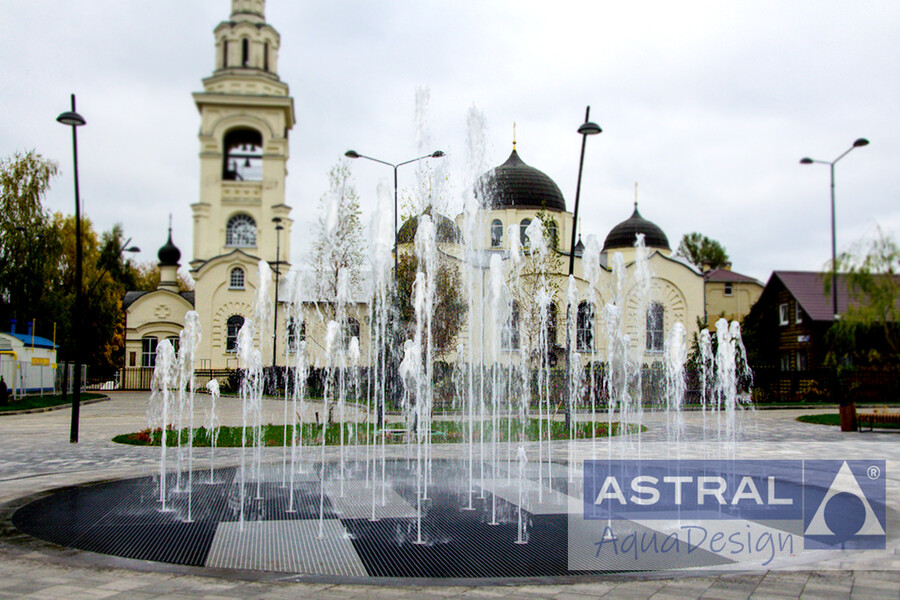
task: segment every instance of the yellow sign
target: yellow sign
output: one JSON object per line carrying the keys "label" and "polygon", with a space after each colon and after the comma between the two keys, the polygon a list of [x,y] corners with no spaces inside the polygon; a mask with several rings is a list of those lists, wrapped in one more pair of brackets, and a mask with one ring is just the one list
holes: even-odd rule
{"label": "yellow sign", "polygon": [[31,361],[31,365],[42,366],[49,366],[50,364],[49,358],[33,357],[32,356]]}

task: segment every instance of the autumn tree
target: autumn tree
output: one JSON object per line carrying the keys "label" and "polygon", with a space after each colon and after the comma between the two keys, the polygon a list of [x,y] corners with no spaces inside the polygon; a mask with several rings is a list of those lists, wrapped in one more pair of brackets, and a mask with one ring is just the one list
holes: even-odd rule
{"label": "autumn tree", "polygon": [[684,234],[677,250],[676,254],[685,258],[697,268],[702,268],[704,264],[708,264],[711,269],[717,269],[723,267],[729,260],[728,255],[724,248],[719,242],[697,232]]}
{"label": "autumn tree", "polygon": [[312,267],[315,273],[317,290],[321,299],[337,300],[339,273],[344,270],[351,288],[358,286],[363,262],[363,234],[360,215],[359,199],[351,178],[351,172],[347,161],[341,161],[329,171],[330,190],[320,199],[320,207],[317,236],[314,242],[312,256]]}

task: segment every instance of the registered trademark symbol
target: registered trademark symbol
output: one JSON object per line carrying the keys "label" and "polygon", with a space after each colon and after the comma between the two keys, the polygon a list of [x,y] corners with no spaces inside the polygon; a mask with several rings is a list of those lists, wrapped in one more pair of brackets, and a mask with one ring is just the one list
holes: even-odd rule
{"label": "registered trademark symbol", "polygon": [[881,472],[879,467],[872,465],[867,470],[867,475],[870,479],[875,480],[879,478]]}

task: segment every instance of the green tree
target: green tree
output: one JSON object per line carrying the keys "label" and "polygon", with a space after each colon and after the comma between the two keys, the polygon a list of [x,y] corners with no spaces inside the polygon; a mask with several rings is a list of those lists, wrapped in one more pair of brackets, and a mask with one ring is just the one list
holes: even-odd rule
{"label": "green tree", "polygon": [[[468,307],[461,292],[462,287],[458,267],[454,259],[441,255],[438,260],[438,266],[435,284],[436,294],[434,309],[433,332],[434,345],[437,353],[445,353],[453,348]],[[412,303],[412,290],[419,264],[417,257],[413,254],[403,252],[398,257],[398,306],[401,324],[406,337],[411,337],[415,319],[414,309]]]}
{"label": "green tree", "polygon": [[52,311],[51,299],[47,296],[48,282],[57,266],[60,244],[55,231],[51,226],[49,214],[42,207],[41,200],[49,189],[51,179],[59,172],[56,164],[32,150],[23,154],[17,153],[0,161],[0,320],[4,325],[13,317],[21,322],[35,320],[39,323],[40,334],[52,338],[52,323],[45,322],[44,315]]}
{"label": "green tree", "polygon": [[[838,355],[851,355],[858,361],[865,363],[885,363],[896,364],[900,356],[900,272],[900,246],[894,238],[879,229],[874,237],[855,244],[851,250],[840,255],[836,266],[839,277],[845,280],[850,301],[843,315],[832,327],[834,350]],[[826,293],[831,293],[832,272],[825,274]]]}
{"label": "green tree", "polygon": [[729,257],[723,246],[717,241],[703,235],[697,232],[692,232],[683,236],[678,248],[676,254],[685,258],[697,268],[702,268],[705,263],[710,265],[710,269],[717,269],[722,267],[729,261]]}

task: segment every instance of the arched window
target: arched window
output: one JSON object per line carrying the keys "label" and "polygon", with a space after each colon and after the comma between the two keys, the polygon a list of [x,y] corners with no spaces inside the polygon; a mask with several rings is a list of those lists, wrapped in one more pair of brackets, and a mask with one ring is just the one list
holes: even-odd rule
{"label": "arched window", "polygon": [[237,352],[238,340],[238,334],[244,323],[244,317],[237,315],[233,315],[228,318],[226,326],[226,352],[232,353]]}
{"label": "arched window", "polygon": [[240,267],[235,267],[230,271],[229,284],[229,289],[241,290],[245,289],[245,277],[244,270]]}
{"label": "arched window", "polygon": [[530,247],[530,241],[526,233],[526,229],[531,223],[531,219],[523,219],[520,224],[520,241],[522,248],[526,248]]}
{"label": "arched window", "polygon": [[588,302],[584,301],[578,305],[576,321],[576,347],[579,352],[588,352],[594,350],[594,306]]}
{"label": "arched window", "polygon": [[230,218],[226,227],[226,246],[235,247],[256,247],[256,224],[253,218],[245,214],[239,214]]}
{"label": "arched window", "polygon": [[559,246],[559,232],[558,225],[555,219],[550,219],[547,223],[547,240],[549,248],[557,249]]}
{"label": "arched window", "polygon": [[180,336],[170,336],[165,339],[170,343],[170,344],[176,357],[178,353],[180,348]]}
{"label": "arched window", "polygon": [[664,317],[664,308],[662,304],[655,302],[648,308],[646,322],[646,350],[649,352],[663,352]]}
{"label": "arched window", "polygon": [[520,310],[518,302],[513,301],[509,320],[503,326],[501,330],[501,344],[503,349],[509,351],[518,350],[520,347],[520,331],[519,327],[520,315]]}
{"label": "arched window", "polygon": [[242,38],[242,66],[248,66],[249,60],[249,40],[246,38]]}
{"label": "arched window", "polygon": [[492,220],[491,229],[491,247],[497,247],[501,246],[502,242],[503,230],[503,223],[498,219]]}
{"label": "arched window", "polygon": [[269,43],[265,41],[264,48],[264,60],[263,67],[265,71],[269,71]]}
{"label": "arched window", "polygon": [[552,300],[548,306],[548,311],[546,327],[546,337],[547,349],[548,351],[555,347],[557,336],[558,308]]}
{"label": "arched window", "polygon": [[224,153],[223,174],[223,180],[236,181],[262,181],[262,135],[256,130],[244,128],[229,131],[225,136],[223,146]]}
{"label": "arched window", "polygon": [[155,367],[156,352],[158,343],[158,338],[154,336],[147,336],[142,338],[142,348],[141,367]]}

